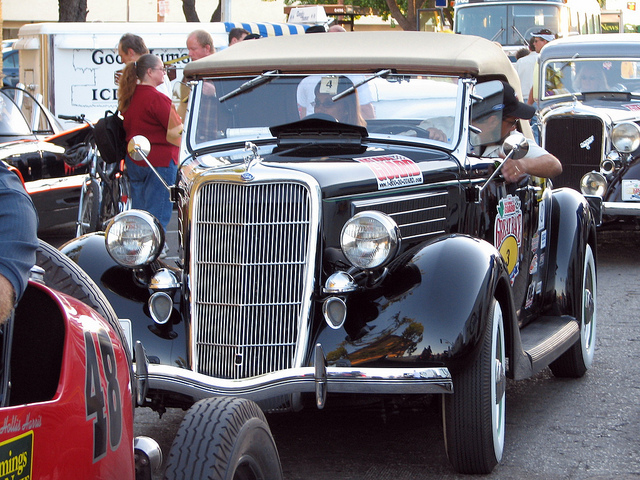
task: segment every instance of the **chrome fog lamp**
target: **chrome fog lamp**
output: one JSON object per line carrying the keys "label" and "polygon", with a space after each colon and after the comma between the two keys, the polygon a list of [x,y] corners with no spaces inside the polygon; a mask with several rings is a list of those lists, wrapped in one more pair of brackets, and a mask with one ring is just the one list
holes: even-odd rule
{"label": "chrome fog lamp", "polygon": [[335,329],[341,328],[346,318],[346,304],[340,297],[329,297],[324,301],[322,309],[325,320],[330,328]]}
{"label": "chrome fog lamp", "polygon": [[148,305],[150,314],[155,323],[162,325],[166,324],[169,320],[173,309],[173,300],[171,296],[165,292],[156,292],[148,299]]}
{"label": "chrome fog lamp", "polygon": [[399,229],[395,221],[389,216],[383,213],[375,211],[366,211],[357,214],[347,221],[342,230],[340,239],[342,250],[348,260],[353,266],[364,269],[373,269],[384,265],[393,259],[398,250],[401,241]]}
{"label": "chrome fog lamp", "polygon": [[604,176],[597,172],[589,172],[583,176],[580,182],[580,186],[581,192],[585,195],[593,195],[602,197],[606,190],[607,186],[607,182]]}
{"label": "chrome fog lamp", "polygon": [[159,256],[164,244],[164,231],[157,219],[145,211],[137,210],[131,210],[121,213],[112,219],[106,229],[105,236],[106,248],[111,257],[119,264],[126,267],[137,267],[151,263]]}
{"label": "chrome fog lamp", "polygon": [[342,293],[349,292],[353,291],[357,289],[357,285],[352,276],[345,272],[334,272],[326,281],[324,288],[324,293]]}
{"label": "chrome fog lamp", "polygon": [[155,292],[156,291],[163,291],[173,295],[180,286],[180,284],[174,272],[167,268],[161,268],[155,272],[149,284],[148,288]]}
{"label": "chrome fog lamp", "polygon": [[150,282],[148,287],[152,294],[148,301],[148,306],[152,319],[158,324],[162,325],[168,322],[173,310],[173,299],[175,294],[179,288],[180,284],[174,272],[167,268],[162,268],[155,272]]}
{"label": "chrome fog lamp", "polygon": [[629,153],[637,150],[640,146],[640,127],[633,122],[622,122],[613,127],[611,139],[614,146],[618,151],[625,153]]}

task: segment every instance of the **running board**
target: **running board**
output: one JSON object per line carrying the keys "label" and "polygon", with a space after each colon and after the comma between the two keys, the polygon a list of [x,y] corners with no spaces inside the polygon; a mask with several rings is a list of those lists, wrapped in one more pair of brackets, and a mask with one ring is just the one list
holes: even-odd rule
{"label": "running board", "polygon": [[530,375],[533,375],[547,366],[555,360],[572,346],[575,342],[579,341],[580,331],[578,322],[574,317],[568,316],[556,317],[552,316],[539,317],[535,322],[526,326],[520,331],[522,347],[524,351],[530,359],[531,367]]}

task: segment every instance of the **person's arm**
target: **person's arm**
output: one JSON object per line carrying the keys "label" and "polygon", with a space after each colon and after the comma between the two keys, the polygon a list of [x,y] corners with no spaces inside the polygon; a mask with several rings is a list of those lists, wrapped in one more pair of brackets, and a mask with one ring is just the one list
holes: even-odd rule
{"label": "person's arm", "polygon": [[533,95],[533,86],[530,90],[529,95],[527,100],[527,104],[532,105],[536,102],[535,101]]}
{"label": "person's arm", "polygon": [[362,104],[360,105],[361,113],[362,117],[366,120],[374,119],[376,118],[375,111],[374,107],[372,103],[368,103],[366,104]]}
{"label": "person's arm", "polygon": [[9,317],[13,308],[15,301],[15,292],[11,283],[7,278],[0,274],[0,324],[4,323]]}
{"label": "person's arm", "polygon": [[16,175],[8,170],[4,165],[0,165],[0,322],[4,322],[9,316],[10,312],[23,293],[26,288],[30,269],[35,263],[38,244],[37,233],[38,219],[34,206],[20,181]]}
{"label": "person's arm", "polygon": [[[519,160],[508,159],[502,167],[502,173],[506,181],[509,183],[517,182],[526,175],[531,175],[544,178],[552,178],[562,173],[562,164],[557,158],[540,147],[535,146],[534,155],[528,155]],[[540,149],[540,155],[539,153],[537,149]]]}
{"label": "person's arm", "polygon": [[166,138],[168,142],[174,145],[179,146],[181,141],[183,129],[183,125],[181,119],[176,111],[172,105],[170,113],[167,130],[167,134]]}

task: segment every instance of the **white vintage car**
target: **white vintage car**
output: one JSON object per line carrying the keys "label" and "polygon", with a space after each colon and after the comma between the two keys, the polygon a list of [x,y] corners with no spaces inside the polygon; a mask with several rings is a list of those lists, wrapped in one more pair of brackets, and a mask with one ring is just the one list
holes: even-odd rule
{"label": "white vintage car", "polygon": [[546,45],[540,53],[539,68],[534,88],[536,93],[542,146],[559,158],[563,165],[563,174],[554,180],[554,186],[568,186],[583,192],[591,202],[602,203],[602,228],[636,228],[640,221],[640,91],[640,34],[603,35],[578,36],[555,40]]}

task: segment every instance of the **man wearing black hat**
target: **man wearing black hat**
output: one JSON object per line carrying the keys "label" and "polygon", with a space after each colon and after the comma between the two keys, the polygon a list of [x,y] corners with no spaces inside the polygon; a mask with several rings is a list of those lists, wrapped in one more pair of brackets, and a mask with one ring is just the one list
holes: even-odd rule
{"label": "man wearing black hat", "polygon": [[[515,130],[518,120],[529,120],[535,115],[535,108],[519,101],[513,88],[507,82],[503,82],[503,99],[502,104],[497,105],[491,113],[473,121],[474,126],[478,127],[481,131],[479,135],[480,142],[486,146],[481,156],[490,157],[496,157],[503,156],[500,146],[506,137]],[[530,175],[545,178],[551,178],[558,175],[562,172],[562,166],[559,160],[537,144],[532,139],[527,139],[529,146],[527,154],[521,159],[517,160],[509,159],[502,167],[502,175],[508,183],[517,182],[525,176]],[[499,141],[488,144],[489,139],[494,139],[499,137]]]}

